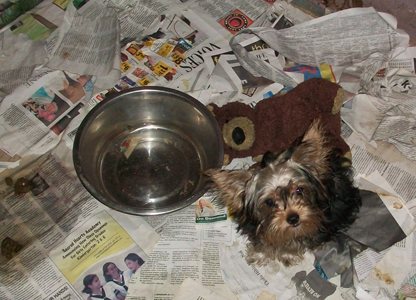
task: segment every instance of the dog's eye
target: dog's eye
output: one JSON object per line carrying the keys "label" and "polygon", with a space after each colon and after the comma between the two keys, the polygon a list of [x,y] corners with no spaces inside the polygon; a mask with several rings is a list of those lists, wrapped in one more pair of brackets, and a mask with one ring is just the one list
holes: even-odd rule
{"label": "dog's eye", "polygon": [[274,206],[274,200],[272,199],[268,199],[265,201],[265,205],[270,207]]}
{"label": "dog's eye", "polygon": [[295,194],[299,196],[302,196],[303,194],[304,189],[300,187],[299,187],[295,190]]}

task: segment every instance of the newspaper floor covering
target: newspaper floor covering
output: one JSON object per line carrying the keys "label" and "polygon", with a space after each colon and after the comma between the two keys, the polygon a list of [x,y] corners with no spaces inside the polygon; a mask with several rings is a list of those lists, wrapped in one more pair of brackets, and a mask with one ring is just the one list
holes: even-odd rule
{"label": "newspaper floor covering", "polygon": [[[242,0],[135,0],[95,0],[83,1],[45,0],[0,30],[0,147],[3,152],[0,163],[0,238],[3,242],[0,260],[0,299],[196,299],[416,299],[416,245],[413,231],[416,212],[416,130],[416,48],[409,45],[409,35],[397,28],[397,20],[391,15],[377,12],[371,8],[354,8],[320,16],[314,15],[288,1]],[[293,87],[312,77],[321,77],[340,84],[347,92],[342,111],[342,135],[351,149],[357,184],[378,194],[380,202],[404,238],[381,251],[351,248],[353,260],[348,257],[352,285],[346,287],[343,272],[331,272],[310,253],[301,265],[286,268],[276,262],[264,267],[250,266],[245,261],[245,239],[238,235],[225,209],[211,202],[209,196],[202,196],[215,216],[201,216],[199,200],[193,205],[171,214],[154,217],[133,217],[106,208],[90,195],[79,182],[72,164],[72,144],[76,130],[85,114],[109,94],[138,86],[166,86],[188,93],[204,104],[238,101],[254,106],[263,99]],[[21,178],[29,179],[35,186],[30,192],[17,195],[12,182]],[[246,168],[254,162],[249,158],[233,160],[226,168]],[[384,236],[376,227],[369,226],[368,232]],[[0,5],[11,7],[14,1],[0,1]]]}

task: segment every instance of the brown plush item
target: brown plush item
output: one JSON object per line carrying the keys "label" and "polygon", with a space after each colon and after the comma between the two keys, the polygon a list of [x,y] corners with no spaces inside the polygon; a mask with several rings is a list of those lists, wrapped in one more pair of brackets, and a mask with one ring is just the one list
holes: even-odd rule
{"label": "brown plush item", "polygon": [[344,99],[344,91],[339,85],[320,78],[312,78],[302,83],[282,96],[275,96],[263,100],[256,104],[254,109],[247,105],[239,102],[232,102],[220,107],[214,104],[209,104],[208,108],[213,112],[223,132],[225,153],[224,165],[228,164],[235,158],[242,158],[250,156],[256,161],[260,161],[266,151],[279,152],[288,148],[298,137],[302,136],[314,119],[320,119],[321,123],[328,133],[330,142],[336,147],[340,148],[345,156],[350,151],[349,147],[340,136],[341,121],[339,112]]}

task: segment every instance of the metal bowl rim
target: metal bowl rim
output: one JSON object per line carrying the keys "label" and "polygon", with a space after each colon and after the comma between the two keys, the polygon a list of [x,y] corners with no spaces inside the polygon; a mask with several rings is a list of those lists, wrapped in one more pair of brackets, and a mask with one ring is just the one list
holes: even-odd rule
{"label": "metal bowl rim", "polygon": [[194,202],[208,191],[208,187],[203,188],[183,201],[182,206],[176,203],[157,209],[151,209],[137,208],[111,201],[99,193],[89,181],[84,174],[81,167],[79,150],[81,138],[85,128],[93,121],[97,115],[103,111],[114,102],[116,98],[119,98],[129,94],[147,92],[161,92],[175,95],[182,99],[190,103],[206,116],[214,128],[217,137],[218,147],[219,146],[217,160],[215,167],[219,168],[222,166],[224,154],[224,147],[222,135],[219,125],[213,114],[198,100],[180,91],[165,87],[158,87],[138,87],[119,92],[112,93],[102,101],[93,107],[84,118],[77,130],[74,141],[72,154],[74,167],[77,175],[83,185],[90,194],[101,203],[115,210],[132,215],[147,216],[158,215],[173,212],[185,208]]}

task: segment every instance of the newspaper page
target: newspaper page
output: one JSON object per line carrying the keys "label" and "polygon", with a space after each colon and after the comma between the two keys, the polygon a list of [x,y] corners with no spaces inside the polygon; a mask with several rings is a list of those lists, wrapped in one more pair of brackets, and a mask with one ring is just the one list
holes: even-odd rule
{"label": "newspaper page", "polygon": [[[410,257],[412,271],[408,273],[406,280],[404,281],[399,289],[395,291],[394,296],[399,299],[405,299],[405,297],[414,297],[414,290],[415,292],[414,286],[415,288],[414,280],[416,276],[416,260],[414,254]],[[416,214],[416,199],[407,203],[407,204],[414,217]],[[413,233],[413,247],[415,247],[415,243],[416,241]],[[382,289],[383,292],[386,289]],[[391,295],[391,291],[390,293],[389,297]]]}
{"label": "newspaper page", "polygon": [[[195,202],[195,227],[199,229],[210,228],[215,228],[227,226],[232,226],[232,221],[229,215],[228,207],[224,206],[216,200],[214,195],[209,191]],[[250,157],[240,159],[238,158],[232,160],[232,162],[222,168],[230,170],[235,169],[248,169],[254,162],[251,157]]]}
{"label": "newspaper page", "polygon": [[220,106],[233,101],[240,101],[247,104],[253,104],[253,106],[259,101],[275,94],[283,88],[283,85],[271,82],[260,77],[254,77],[241,66],[234,55],[221,55],[208,81],[208,88],[213,88],[215,91],[212,96],[212,102]]}
{"label": "newspaper page", "polygon": [[[109,84],[113,85],[116,80],[120,78],[119,56],[120,46],[151,33],[156,32],[162,20],[161,16],[165,14],[173,6],[170,1],[138,1],[134,2],[122,0],[113,0],[111,1],[89,1],[77,9],[72,3],[68,5],[64,23],[61,27],[48,64],[49,68],[58,68],[82,74],[96,75],[102,77],[97,84],[103,87]],[[101,79],[105,82],[100,83]]]}
{"label": "newspaper page", "polygon": [[7,246],[18,246],[17,253],[11,252],[7,259],[3,254],[0,258],[2,267],[1,278],[0,299],[87,299],[100,291],[105,291],[109,299],[117,299],[114,294],[125,294],[127,289],[116,284],[120,279],[127,288],[132,276],[148,258],[159,237],[157,233],[141,218],[127,215],[108,209],[92,197],[84,188],[77,177],[72,166],[72,151],[61,142],[52,153],[44,155],[38,162],[20,172],[9,176],[11,181],[28,180],[34,185],[31,191],[25,193],[18,189],[16,185],[8,186],[2,177],[1,186],[2,199],[0,214],[0,237],[2,241],[2,254],[6,253]]}
{"label": "newspaper page", "polygon": [[414,261],[412,252],[415,246],[414,241],[414,235],[413,233],[405,239],[391,247],[375,265],[362,282],[358,283],[358,287],[365,291],[367,295],[369,295],[375,298],[381,295],[388,299],[392,299],[396,293],[405,282],[409,275],[410,274],[414,275],[414,268],[412,272],[412,263],[408,263]]}
{"label": "newspaper page", "polygon": [[[247,104],[254,104],[263,99],[271,96],[279,92],[284,86],[261,77],[255,77],[249,72],[242,67],[236,58],[230,47],[225,47],[221,49],[212,51],[204,55],[205,64],[209,74],[207,89],[213,89],[213,93],[211,96],[211,102],[221,106],[229,102],[236,101],[240,101]],[[246,50],[252,52],[259,58],[280,66],[285,64],[284,58],[274,51],[266,44],[257,38],[253,38],[247,40],[242,43]]]}
{"label": "newspaper page", "polygon": [[0,108],[0,137],[1,149],[11,156],[18,155],[22,157],[29,154],[42,154],[52,149],[60,141],[60,135],[68,125],[79,113],[80,108],[84,105],[85,101],[91,97],[93,87],[92,76],[82,76],[63,71],[52,71],[48,69],[41,69],[38,76],[32,78],[9,95],[2,102]]}
{"label": "newspaper page", "polygon": [[[416,123],[415,114],[410,114],[401,109],[396,109],[398,110],[390,111],[391,114],[384,116],[381,122],[377,128],[373,136],[374,140],[380,140],[388,142],[396,146],[396,148],[408,158],[414,162],[416,162],[416,158],[414,141],[416,137],[414,130]],[[416,105],[416,97],[412,97],[415,103]]]}
{"label": "newspaper page", "polygon": [[[395,85],[396,84],[390,85],[387,80],[388,76],[386,76],[390,70],[394,74],[402,69],[414,74],[416,71],[416,66],[415,62],[416,56],[416,47],[408,47],[405,51],[388,61],[386,68],[379,70],[374,78],[377,83],[385,87],[390,87],[390,89],[394,89]],[[354,65],[344,69],[340,81],[340,85],[346,90],[355,94],[359,92],[361,88],[359,80],[360,74],[358,71],[359,65]],[[371,90],[371,94],[375,96],[382,96],[381,92],[382,90],[378,87]],[[396,89],[396,91],[402,92],[408,90],[411,85],[404,84],[402,90]]]}
{"label": "newspaper page", "polygon": [[401,53],[389,62],[388,65],[389,69],[404,69],[412,73],[416,73],[416,47],[408,47],[405,51]]}
{"label": "newspaper page", "polygon": [[285,28],[308,21],[312,20],[323,15],[324,14],[320,14],[316,15],[307,9],[301,9],[296,3],[287,1],[275,0],[265,13],[261,16],[253,23],[252,27],[272,27],[276,24],[276,20],[282,18],[282,21],[287,22],[291,26],[284,26],[279,28]]}
{"label": "newspaper page", "polygon": [[[406,207],[415,218],[415,199],[416,191],[412,188],[415,183],[416,176],[414,163],[405,157],[391,144],[383,142],[375,142],[372,137],[378,126],[383,111],[377,104],[381,100],[370,95],[359,94],[351,101],[345,104],[341,112],[343,120],[349,123],[354,132],[344,136],[353,151],[353,165],[358,173],[371,174],[378,173],[386,183],[379,183],[384,188],[391,186],[390,192],[400,195],[406,203]],[[405,284],[403,277],[407,280],[416,273],[413,251],[416,245],[412,234],[389,249],[379,252],[368,249],[359,254],[354,260],[357,274],[357,298],[362,299],[374,299],[382,296],[387,299],[393,299],[398,287]],[[412,66],[412,58],[404,54],[402,58],[402,66]],[[402,257],[399,261],[395,257]],[[400,208],[401,204],[394,207]],[[354,111],[354,115],[350,114]]]}
{"label": "newspaper page", "polygon": [[96,1],[92,0],[77,10],[72,2],[67,7],[64,21],[61,26],[59,32],[58,40],[49,58],[47,66],[52,69],[59,69],[83,75],[84,74],[101,76],[109,74],[113,66],[115,60],[119,60],[120,42],[120,30],[116,11],[108,6],[108,2]]}
{"label": "newspaper page", "polygon": [[[301,64],[313,66],[318,66],[324,63],[331,65],[346,66],[361,62],[363,62],[361,80],[363,85],[369,82],[374,75],[382,68],[383,63],[404,51],[408,44],[409,38],[408,34],[397,30],[397,22],[392,15],[378,13],[372,8],[355,8],[334,13],[282,30],[278,30],[263,28],[253,28],[242,30],[230,40],[230,44],[243,66],[255,74],[261,75],[270,80],[282,83],[286,86],[293,87],[297,85],[296,80],[287,73],[255,58],[242,48],[239,42],[247,35],[255,35],[262,39],[274,49],[292,61]],[[354,45],[361,45],[357,49]],[[330,32],[325,28],[331,28]]]}
{"label": "newspaper page", "polygon": [[[262,299],[266,295],[271,295],[273,299],[294,299],[305,291],[293,289],[289,278],[294,278],[294,274],[315,272],[320,280],[308,283],[312,289],[307,289],[311,299],[320,298],[321,291],[327,291],[331,285],[335,292],[325,296],[329,299],[355,299],[355,287],[344,288],[339,274],[329,276],[325,269],[321,267],[312,253],[307,253],[305,260],[299,265],[286,268],[276,260],[263,267],[247,264],[245,257],[246,240],[238,235],[232,246],[222,246],[220,255],[221,261],[221,268],[224,279],[232,291],[241,299]],[[380,175],[375,174],[360,179],[360,188],[377,192],[384,204],[401,228],[407,236],[392,247],[379,253],[369,248],[353,259],[359,282],[366,282],[365,291],[369,286],[374,289],[380,285],[366,278],[372,275],[376,267],[387,262],[393,262],[390,257],[395,255],[408,258],[400,261],[396,260],[394,264],[384,266],[382,270],[389,269],[389,274],[397,284],[393,286],[388,282],[391,291],[400,286],[410,269],[409,261],[412,248],[413,232],[415,226],[414,219],[401,200],[391,188],[388,192],[383,189],[386,185]],[[359,236],[351,236],[352,240]],[[277,281],[280,285],[272,284]],[[368,235],[364,231],[361,235]],[[349,255],[346,259],[352,259]],[[332,262],[333,265],[339,262]]]}
{"label": "newspaper page", "polygon": [[377,170],[380,174],[394,190],[406,203],[415,198],[416,192],[416,181],[415,164],[404,157],[393,145],[382,142],[377,142],[377,148],[374,148],[363,140],[357,134],[353,133],[346,141],[350,147],[352,154],[352,164],[357,174],[370,174]]}
{"label": "newspaper page", "polygon": [[15,1],[17,0],[4,0],[0,2],[0,28],[2,28],[20,16],[21,14],[34,7],[43,1],[44,0]]}
{"label": "newspaper page", "polygon": [[135,40],[138,40],[142,37],[157,31],[159,25],[162,21],[163,17],[161,16],[168,14],[173,8],[181,10],[186,7],[186,3],[183,3],[176,1],[174,5],[173,2],[168,0],[146,1],[140,0],[136,1],[122,0],[112,0],[107,4],[111,7],[115,8],[118,14],[120,25],[120,41],[123,46],[128,42]]}
{"label": "newspaper page", "polygon": [[254,22],[262,16],[264,12],[270,8],[270,4],[263,0],[254,0],[250,1],[244,0],[227,0],[221,1],[199,0],[190,3],[189,8],[192,10],[206,22],[211,24],[216,29],[220,31],[225,30],[232,35],[247,27],[251,26]]}
{"label": "newspaper page", "polygon": [[363,94],[357,94],[351,100],[344,104],[341,108],[341,117],[344,122],[357,134],[368,143],[377,149],[377,143],[373,140],[373,136],[379,124],[379,120],[381,119],[381,112],[373,103],[377,102],[377,98],[371,95]]}
{"label": "newspaper page", "polygon": [[410,71],[404,68],[394,69],[389,68],[386,74],[382,85],[386,87],[381,89],[380,99],[377,99],[374,103],[380,111],[380,121],[376,130],[372,138],[375,140],[380,140],[388,142],[392,144],[409,159],[416,162],[416,157],[414,149],[414,140],[416,137],[414,130],[416,113],[416,94],[415,89],[416,79],[416,75]]}
{"label": "newspaper page", "polygon": [[209,102],[211,93],[205,90],[209,74],[206,71],[204,54],[227,47],[229,38],[231,34],[223,28],[218,28],[213,21],[207,23],[191,9],[180,11],[172,11],[160,25],[156,32],[148,36],[143,37],[140,41],[133,41],[126,44],[121,50],[121,77],[113,87],[99,92],[90,100],[85,109],[89,110],[105,98],[107,94],[135,87],[148,86],[165,86],[189,93],[205,104]]}
{"label": "newspaper page", "polygon": [[[77,91],[72,97],[62,92],[63,87],[48,88],[55,73],[47,68],[40,68],[35,76],[29,80],[30,87],[22,87],[2,103],[3,117],[22,121],[18,122],[7,121],[1,128],[2,149],[10,156],[18,155],[23,156],[34,152],[39,154],[53,148],[67,124],[78,112],[89,98],[90,89],[97,91],[97,87],[113,81],[106,76],[76,75],[79,74],[104,74],[110,71],[110,78],[122,78],[113,88],[98,94],[93,99],[87,110],[104,98],[106,93],[136,86],[157,85],[169,86],[189,92],[193,89],[204,89],[206,74],[203,70],[203,54],[213,50],[221,49],[232,34],[226,29],[216,22],[210,21],[213,25],[209,25],[194,12],[189,9],[173,15],[160,24],[158,35],[146,38],[140,42],[132,42],[127,44],[121,54],[121,67],[118,53],[114,44],[104,47],[94,48],[90,38],[95,36],[97,40],[109,43],[108,38],[102,38],[106,34],[117,39],[117,26],[101,30],[116,15],[113,8],[106,6],[106,2],[90,1],[77,10],[73,4],[68,5],[64,20],[57,36],[53,36],[47,41],[54,45],[51,51],[51,59],[48,66],[65,69],[64,74],[69,74],[68,68],[76,72],[69,76],[78,81],[89,81],[81,89],[78,83],[66,81],[67,88]],[[20,106],[15,103],[23,103],[42,88],[49,94],[44,99],[57,98],[48,102],[59,102],[60,106],[58,113],[48,113],[46,120],[35,110],[36,119]],[[69,43],[71,56],[61,56],[71,36],[80,41],[84,41],[86,47],[82,52],[78,46]],[[98,48],[107,59],[98,65],[84,58],[91,55],[99,59]],[[202,96],[208,103],[210,94],[202,92],[197,95]],[[124,70],[122,76],[118,75],[120,67]],[[85,39],[78,39],[78,34],[82,35]],[[106,15],[114,13],[109,20]],[[94,18],[90,18],[91,13],[96,14]],[[63,113],[73,111],[71,115]],[[34,80],[38,84],[31,84]],[[44,78],[40,75],[49,75]]]}
{"label": "newspaper page", "polygon": [[219,249],[221,244],[225,244],[230,245],[234,239],[234,231],[231,226],[199,229],[195,227],[195,209],[192,205],[171,215],[163,228],[160,239],[154,248],[147,261],[140,269],[134,280],[134,284],[129,287],[129,293],[126,299],[171,299],[175,294],[185,279],[190,278],[207,288],[213,290],[219,295],[227,299],[236,299],[225,284],[221,275],[219,259]]}
{"label": "newspaper page", "polygon": [[[229,300],[221,296],[211,289],[208,288],[190,278],[186,278],[183,282],[179,288],[176,292],[172,300],[196,300],[200,299],[213,300]],[[235,297],[232,299],[236,299]]]}
{"label": "newspaper page", "polygon": [[68,1],[52,0],[43,0],[42,2],[25,13],[7,26],[7,28],[16,34],[23,33],[28,36],[32,40],[44,40],[61,26],[65,12],[66,7],[64,3],[68,4]]}
{"label": "newspaper page", "polygon": [[[58,146],[52,155],[42,156],[36,167],[28,168],[25,177],[38,182],[39,188],[22,196],[14,195],[12,187],[5,187],[2,218],[1,237],[13,236],[24,248],[3,267],[11,272],[2,272],[2,282],[7,283],[0,290],[9,299],[31,298],[40,299],[70,295],[75,299],[88,299],[90,291],[84,283],[87,277],[95,281],[100,293],[123,295],[123,291],[110,288],[113,284],[107,282],[106,273],[114,272],[126,278],[130,277],[127,299],[169,299],[181,295],[183,283],[201,285],[226,299],[232,299],[253,281],[262,300],[273,298],[273,291],[265,289],[264,277],[274,283],[279,272],[286,272],[277,265],[267,270],[254,269],[247,265],[242,254],[239,269],[248,269],[247,273],[235,273],[233,278],[224,276],[224,271],[235,267],[234,262],[225,258],[240,252],[241,248],[232,248],[227,252],[220,247],[232,247],[235,231],[232,226],[222,226],[224,220],[209,220],[212,216],[198,216],[198,210],[212,209],[206,204],[212,200],[208,197],[184,210],[168,216],[153,218],[132,218],[105,208],[77,185],[75,175],[60,176],[73,168],[66,164],[62,148]],[[6,97],[1,106],[1,118],[0,143],[10,155],[42,154],[52,149],[61,138],[68,147],[87,105],[91,88],[106,87],[88,103],[99,103],[107,93],[137,86],[160,85],[173,87],[197,96],[201,102],[208,103],[213,92],[205,89],[210,75],[206,62],[210,52],[226,49],[229,39],[239,31],[261,19],[264,24],[273,24],[276,16],[261,14],[271,6],[265,1],[187,1],[188,8],[170,7],[168,1],[158,1],[143,7],[124,1],[100,2],[91,0],[77,11],[69,7],[61,30],[55,31],[48,41],[47,50],[55,56],[66,44],[62,42],[66,33],[89,33],[88,38],[98,38],[111,30],[95,32],[91,29],[103,27],[102,17],[112,12],[121,19],[118,39],[122,41],[122,48],[110,54],[113,48],[104,48],[109,62],[96,68],[87,62],[72,71],[53,71],[48,68],[36,68],[37,74],[14,94],[16,101]],[[376,169],[409,206],[414,196],[415,176],[412,163],[407,160],[392,146],[379,141],[375,149],[352,134],[349,139],[357,172],[361,174],[370,174]],[[306,293],[317,296],[322,286],[332,291],[337,279],[315,283],[316,273],[310,259],[298,275],[292,272],[284,280],[291,295],[300,297]],[[366,255],[359,265],[362,279],[383,277],[391,267],[382,261],[387,252]],[[31,102],[35,98],[55,99],[56,95],[63,110],[54,115],[39,111],[41,104]],[[151,34],[141,39],[129,40],[130,33],[121,38],[130,28],[133,33],[137,27],[129,27],[137,19],[151,27]],[[125,260],[129,254],[137,254],[145,263],[133,276]],[[153,12],[147,19],[140,15],[157,9],[169,11],[163,20],[156,18]],[[410,244],[393,246],[399,248],[392,255],[408,255]],[[224,57],[221,66],[227,67],[231,74],[234,57]],[[62,91],[71,84],[78,85],[76,97]],[[98,13],[97,23],[85,17],[97,7],[102,8]],[[243,274],[249,274],[240,280],[245,284],[229,289],[230,281],[241,278]],[[343,19],[356,25],[360,19],[355,13]],[[373,281],[367,282],[377,290],[393,292]],[[397,33],[399,53],[406,35]],[[72,53],[79,61],[86,52],[73,49]],[[306,77],[290,74],[295,83],[302,81]],[[405,276],[400,273],[394,283],[394,289]],[[347,293],[337,288],[329,297]],[[225,213],[214,206],[214,211],[222,218]],[[408,86],[399,79],[395,79],[403,90]],[[369,260],[372,266],[366,272],[362,271]],[[109,70],[111,79],[98,71]],[[163,236],[153,249],[158,238],[155,230]],[[62,64],[70,63],[69,57],[64,57]],[[340,49],[349,49],[345,44],[339,44]],[[375,19],[368,18],[365,28]],[[197,217],[206,222],[197,225]],[[406,57],[407,69],[412,60]],[[291,13],[293,20],[299,17],[296,13]],[[377,263],[383,263],[375,274]],[[290,12],[292,8],[284,8],[282,12]],[[242,25],[233,27],[239,19]],[[368,10],[368,16],[376,16]],[[33,220],[33,214],[41,217]]]}
{"label": "newspaper page", "polygon": [[286,268],[276,261],[272,262],[266,266],[249,265],[245,258],[245,243],[244,239],[237,240],[232,246],[222,245],[220,249],[221,253],[221,269],[224,279],[230,288],[239,299],[352,299],[341,294],[341,290],[333,283],[323,278],[314,267],[313,262],[314,258],[310,255],[306,256],[304,261],[299,265]]}
{"label": "newspaper page", "polygon": [[15,34],[9,30],[5,30],[0,33],[1,58],[0,56],[0,98],[10,93],[22,84],[24,84],[31,76],[37,66],[43,63],[46,58],[47,54],[44,48],[44,42],[38,41],[36,42],[31,40],[26,36],[22,34],[18,35]]}
{"label": "newspaper page", "polygon": [[45,0],[39,5],[22,15],[2,29],[0,35],[2,54],[0,61],[1,76],[0,89],[5,94],[9,94],[20,85],[25,83],[30,77],[34,76],[35,68],[44,63],[47,57],[47,52],[45,48],[49,36],[57,31],[62,22],[64,14],[64,9],[56,5],[53,5],[53,0]]}
{"label": "newspaper page", "polygon": [[[393,145],[382,142],[377,142],[377,149],[365,142],[357,133],[352,133],[346,140],[352,150],[353,165],[357,174],[374,174],[375,171],[382,178],[375,181],[384,188],[388,188],[389,192],[399,196],[404,201],[398,205],[391,204],[392,212],[403,206],[415,216],[414,212],[414,205],[416,190],[413,188],[416,183],[416,177],[414,163],[406,159]],[[356,286],[358,289],[357,297],[360,295],[359,299],[364,299],[365,295],[375,295],[381,293],[388,297],[394,295],[394,291],[402,284],[405,276],[409,275],[410,270],[408,266],[413,265],[414,257],[410,256],[415,246],[412,238],[413,234],[409,234],[408,237],[395,245],[390,249],[380,252],[368,249],[361,253],[354,259],[354,263],[357,274],[357,283],[363,283]],[[393,259],[396,255],[401,258],[400,261]],[[388,254],[390,258],[383,259]],[[407,262],[406,265],[402,266],[403,262]],[[411,265],[407,263],[411,261]],[[381,183],[383,181],[388,183]]]}
{"label": "newspaper page", "polygon": [[370,179],[373,183],[377,183],[379,187],[378,192],[391,214],[404,231],[407,236],[406,238],[396,243],[390,248],[380,252],[377,252],[371,249],[367,249],[358,255],[354,260],[357,272],[358,286],[364,290],[369,294],[374,296],[380,293],[380,288],[385,293],[390,293],[392,297],[395,292],[399,289],[412,269],[413,261],[414,236],[413,233],[415,225],[411,211],[401,200],[393,189],[377,171],[360,180],[360,188],[365,189],[371,189],[371,183],[366,179]]}
{"label": "newspaper page", "polygon": [[[4,99],[1,107],[3,124],[0,131],[0,138],[2,142],[2,150],[10,156],[23,156],[33,153],[42,154],[55,146],[65,128],[73,118],[77,115],[79,110],[91,96],[96,78],[90,75],[81,75],[81,70],[76,68],[77,74],[72,74],[67,71],[54,71],[41,65],[45,59],[45,47],[48,53],[53,45],[57,45],[56,39],[57,35],[62,30],[56,30],[57,24],[61,25],[64,18],[64,6],[59,6],[54,2],[48,0],[17,20],[3,31],[3,35],[14,37],[13,44],[9,45],[11,39],[5,39],[3,45],[12,51],[11,57],[5,56],[5,61],[9,67],[17,67],[14,72],[16,76],[12,76],[10,72],[5,75],[4,79],[7,83],[10,91],[15,88],[14,82],[20,79],[24,82],[13,95]],[[30,70],[21,66],[13,66],[10,62],[23,63],[27,61],[31,65]],[[36,17],[36,24],[42,23],[43,26],[30,26],[33,22],[27,19],[29,15]],[[32,51],[21,58],[17,55],[23,51]],[[113,58],[110,68],[117,61],[117,68],[121,63]],[[24,72],[24,79],[20,78],[16,72]],[[99,81],[102,85],[106,80],[101,76]],[[37,48],[33,48],[34,43],[42,44]],[[118,54],[115,56],[119,58],[119,48],[114,48]],[[98,24],[91,25],[92,21],[87,24],[95,28]],[[66,23],[74,20],[66,18]],[[22,36],[27,40],[21,41]],[[45,45],[45,37],[48,43]],[[22,106],[26,109],[21,111]],[[113,79],[112,84],[117,81]],[[117,72],[116,77],[120,78]],[[36,49],[41,49],[41,53]]]}
{"label": "newspaper page", "polygon": [[[369,143],[375,147],[375,141],[384,141],[392,144],[410,160],[416,161],[413,141],[415,137],[413,128],[415,124],[416,96],[414,93],[414,87],[416,82],[414,62],[416,56],[415,48],[411,47],[391,61],[389,63],[386,69],[381,70],[376,74],[373,87],[370,94],[357,94],[352,100],[345,104],[341,110],[342,119],[346,122]],[[350,91],[359,93],[359,84],[350,69],[347,74],[341,78],[341,86]]]}

